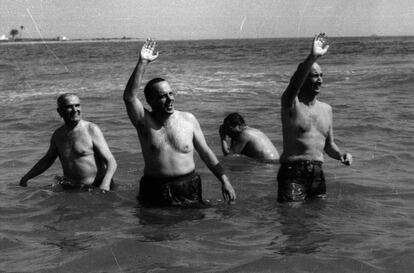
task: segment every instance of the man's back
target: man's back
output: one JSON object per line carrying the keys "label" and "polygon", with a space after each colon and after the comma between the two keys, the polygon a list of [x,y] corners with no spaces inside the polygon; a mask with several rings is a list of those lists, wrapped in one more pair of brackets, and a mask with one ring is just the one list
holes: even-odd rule
{"label": "man's back", "polygon": [[263,132],[257,129],[249,127],[247,127],[240,133],[239,139],[245,139],[242,141],[246,141],[246,144],[244,148],[241,152],[241,154],[251,157],[260,159],[265,160],[274,161],[279,159],[279,153],[270,140]]}

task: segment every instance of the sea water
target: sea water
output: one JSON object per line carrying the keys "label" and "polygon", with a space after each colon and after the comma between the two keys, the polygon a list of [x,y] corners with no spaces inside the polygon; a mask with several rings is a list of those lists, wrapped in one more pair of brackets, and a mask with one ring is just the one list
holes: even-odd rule
{"label": "sea water", "polygon": [[[324,74],[324,82],[319,99],[333,106],[335,140],[339,147],[354,156],[354,165],[347,167],[326,156],[324,167],[327,180],[328,199],[292,206],[278,204],[276,200],[278,164],[264,164],[242,156],[222,157],[218,129],[225,115],[235,111],[241,113],[249,126],[263,130],[282,153],[282,139],[280,115],[280,98],[298,64],[305,59],[310,49],[311,39],[212,40],[198,41],[161,41],[157,43],[160,56],[147,70],[144,81],[156,76],[166,78],[176,93],[175,109],[191,112],[197,117],[209,145],[223,164],[237,194],[237,203],[231,206],[223,204],[219,183],[196,154],[196,166],[203,179],[203,196],[210,201],[211,207],[189,209],[140,207],[136,199],[144,164],[136,132],[127,117],[122,98],[123,90],[138,58],[142,41],[0,44],[0,272],[411,272],[414,265],[414,121],[414,37],[367,37],[363,38],[331,38],[329,53],[319,60]],[[46,153],[52,132],[63,123],[56,111],[56,97],[65,92],[77,93],[81,99],[83,118],[97,124],[101,129],[118,163],[115,179],[118,185],[118,191],[105,194],[94,192],[53,192],[50,188],[55,176],[62,174],[59,160],[42,175],[30,181],[27,188],[18,187],[19,179]]]}

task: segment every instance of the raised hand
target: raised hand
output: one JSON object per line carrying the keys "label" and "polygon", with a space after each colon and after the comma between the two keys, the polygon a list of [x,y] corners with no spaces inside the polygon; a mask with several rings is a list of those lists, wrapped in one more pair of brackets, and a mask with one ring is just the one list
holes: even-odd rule
{"label": "raised hand", "polygon": [[145,42],[141,50],[140,55],[140,59],[142,60],[146,60],[149,62],[151,62],[155,60],[158,56],[158,52],[153,53],[155,52],[154,51],[156,43],[155,41],[149,38],[145,41]]}
{"label": "raised hand", "polygon": [[313,42],[312,50],[311,53],[313,56],[318,57],[323,56],[328,51],[329,45],[327,39],[327,37],[325,33],[320,33],[317,35],[315,35]]}

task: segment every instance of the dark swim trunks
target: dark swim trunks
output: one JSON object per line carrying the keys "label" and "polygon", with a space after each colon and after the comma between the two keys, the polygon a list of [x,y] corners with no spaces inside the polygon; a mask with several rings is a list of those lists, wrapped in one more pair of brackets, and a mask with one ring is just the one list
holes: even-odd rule
{"label": "dark swim trunks", "polygon": [[[52,188],[59,191],[60,190],[85,190],[87,191],[95,189],[100,187],[101,181],[96,181],[90,185],[79,183],[74,183],[64,176],[59,176],[58,174],[55,178],[56,183],[52,185]],[[110,190],[114,190],[115,188],[115,184],[113,178],[110,185]]]}
{"label": "dark swim trunks", "polygon": [[279,170],[277,178],[278,182],[278,202],[302,201],[313,198],[320,198],[325,196],[326,191],[325,178],[322,169],[322,162],[316,161],[299,161],[301,162],[287,163],[282,163]]}
{"label": "dark swim trunks", "polygon": [[185,175],[173,177],[156,177],[145,175],[141,178],[138,199],[141,204],[145,206],[186,206],[196,204],[203,204],[202,195],[202,190],[201,177],[194,171]]}

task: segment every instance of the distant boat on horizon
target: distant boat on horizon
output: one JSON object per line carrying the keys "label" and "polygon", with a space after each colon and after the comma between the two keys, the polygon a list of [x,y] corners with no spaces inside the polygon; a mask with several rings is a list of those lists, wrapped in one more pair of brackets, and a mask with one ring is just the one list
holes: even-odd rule
{"label": "distant boat on horizon", "polygon": [[63,36],[59,36],[55,39],[58,41],[68,41],[69,39],[67,37]]}

